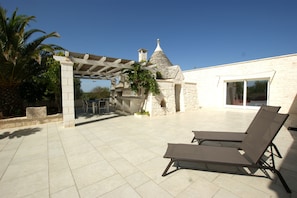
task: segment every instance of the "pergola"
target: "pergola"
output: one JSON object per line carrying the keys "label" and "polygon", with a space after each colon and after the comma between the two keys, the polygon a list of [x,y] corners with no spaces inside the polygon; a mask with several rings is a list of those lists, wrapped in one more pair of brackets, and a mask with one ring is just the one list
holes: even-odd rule
{"label": "pergola", "polygon": [[63,123],[64,127],[75,127],[75,118],[74,95],[74,84],[73,77],[83,78],[90,79],[101,79],[110,80],[118,77],[123,69],[128,69],[132,67],[130,66],[136,62],[131,60],[101,56],[71,52],[65,51],[65,56],[54,56],[54,59],[60,62],[61,66],[61,76],[62,98]]}

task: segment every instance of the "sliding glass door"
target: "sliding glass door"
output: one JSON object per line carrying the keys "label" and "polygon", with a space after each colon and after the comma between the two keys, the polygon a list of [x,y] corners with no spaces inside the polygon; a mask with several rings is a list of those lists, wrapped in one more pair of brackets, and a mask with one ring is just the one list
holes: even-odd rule
{"label": "sliding glass door", "polygon": [[227,82],[227,93],[226,104],[229,105],[243,105],[244,93],[244,84],[243,80],[242,82],[238,81],[240,82]]}
{"label": "sliding glass door", "polygon": [[268,80],[245,80],[239,81],[241,80],[238,81],[226,82],[226,103],[227,105],[248,106],[256,106],[267,105],[268,95]]}

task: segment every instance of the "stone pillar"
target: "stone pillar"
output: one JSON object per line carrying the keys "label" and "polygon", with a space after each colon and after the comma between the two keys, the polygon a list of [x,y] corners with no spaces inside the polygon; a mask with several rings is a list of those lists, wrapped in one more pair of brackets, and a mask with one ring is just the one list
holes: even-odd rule
{"label": "stone pillar", "polygon": [[54,56],[54,59],[60,62],[61,66],[61,76],[62,96],[63,126],[66,127],[75,127],[75,117],[74,96],[74,82],[73,67],[73,63],[68,57],[60,56]]}
{"label": "stone pillar", "polygon": [[73,127],[75,126],[75,122],[74,93],[74,86],[73,63],[71,62],[60,62],[61,64],[61,76],[62,96],[62,101],[63,121],[63,126],[66,127]]}

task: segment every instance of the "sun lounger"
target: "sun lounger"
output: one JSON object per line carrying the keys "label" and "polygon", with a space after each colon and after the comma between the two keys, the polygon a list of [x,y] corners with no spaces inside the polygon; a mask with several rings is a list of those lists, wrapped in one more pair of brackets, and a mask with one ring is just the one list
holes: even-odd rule
{"label": "sun lounger", "polygon": [[[197,141],[199,145],[206,141],[210,141],[229,142],[242,142],[243,140],[246,136],[249,131],[250,126],[252,126],[254,121],[255,121],[263,109],[269,111],[274,112],[278,112],[281,107],[277,106],[261,106],[250,125],[246,131],[247,132],[233,132],[213,131],[197,131],[193,130],[194,136],[191,142],[193,142]],[[273,148],[276,152],[278,157],[282,157],[278,149],[275,144],[271,143],[270,147]]]}
{"label": "sun lounger", "polygon": [[[217,164],[233,166],[244,168],[255,168],[263,170],[269,170],[276,174],[279,178],[287,192],[291,194],[291,191],[281,174],[275,167],[273,161],[272,165],[265,160],[264,155],[265,152],[280,129],[288,117],[288,115],[263,110],[258,117],[250,127],[252,133],[248,133],[241,143],[241,150],[230,147],[222,147],[187,144],[173,144],[169,143],[164,157],[171,160],[161,176],[165,176],[175,171],[175,170],[168,173],[168,171],[174,162],[177,167],[176,171],[182,167],[178,166],[180,162],[193,162]],[[269,155],[270,160],[274,161],[273,154]]]}

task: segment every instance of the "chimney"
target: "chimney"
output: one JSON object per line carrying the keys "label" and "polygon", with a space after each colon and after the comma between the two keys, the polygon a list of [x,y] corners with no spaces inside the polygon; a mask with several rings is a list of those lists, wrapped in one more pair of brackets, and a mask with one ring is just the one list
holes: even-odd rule
{"label": "chimney", "polygon": [[138,52],[139,60],[137,61],[142,62],[146,62],[147,60],[147,50],[142,48],[143,49],[139,49]]}

